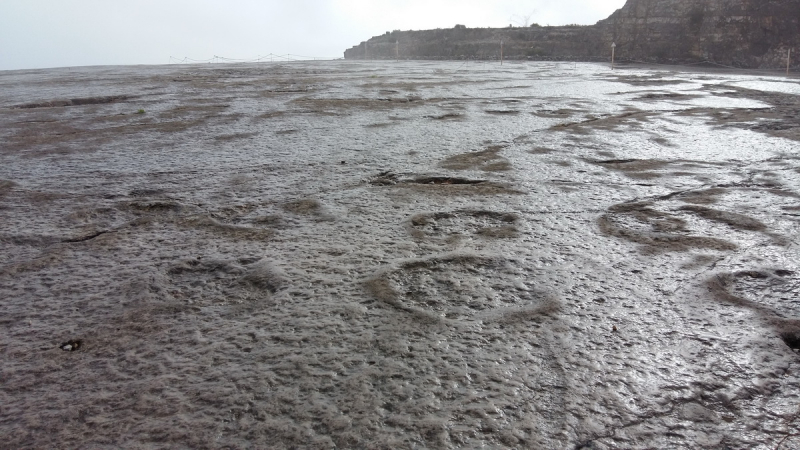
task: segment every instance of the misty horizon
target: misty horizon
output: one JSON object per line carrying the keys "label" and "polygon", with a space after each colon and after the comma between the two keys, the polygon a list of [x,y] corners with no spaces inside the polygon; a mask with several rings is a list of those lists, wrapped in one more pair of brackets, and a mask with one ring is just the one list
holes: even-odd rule
{"label": "misty horizon", "polygon": [[303,0],[290,4],[272,1],[264,3],[253,0],[240,1],[234,9],[223,3],[209,0],[189,3],[182,0],[168,3],[146,0],[133,5],[104,2],[100,0],[33,0],[0,5],[0,70],[10,70],[105,65],[136,65],[165,64],[186,58],[203,62],[219,57],[237,60],[252,60],[271,55],[295,55],[310,59],[341,59],[346,49],[387,31],[450,28],[459,23],[471,28],[498,28],[536,23],[544,26],[571,24],[591,25],[605,18],[624,5],[625,0],[569,0],[561,2],[505,0],[488,5],[484,2],[447,0],[435,2],[412,0],[401,2],[369,2],[362,0]]}

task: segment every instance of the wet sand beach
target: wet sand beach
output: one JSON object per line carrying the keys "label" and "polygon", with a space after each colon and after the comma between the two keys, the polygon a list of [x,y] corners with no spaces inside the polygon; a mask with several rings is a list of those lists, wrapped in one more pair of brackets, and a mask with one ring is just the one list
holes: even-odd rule
{"label": "wet sand beach", "polygon": [[800,448],[800,83],[796,78],[746,73],[564,63],[332,62],[101,67],[0,72],[0,431],[6,448],[247,448],[370,449],[541,448],[600,449],[626,448],[789,449]]}

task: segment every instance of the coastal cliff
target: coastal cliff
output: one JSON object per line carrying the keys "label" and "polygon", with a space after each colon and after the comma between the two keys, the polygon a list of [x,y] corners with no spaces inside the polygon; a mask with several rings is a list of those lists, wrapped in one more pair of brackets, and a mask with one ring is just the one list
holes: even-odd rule
{"label": "coastal cliff", "polygon": [[682,64],[707,61],[741,68],[770,68],[785,67],[787,51],[800,52],[800,0],[628,0],[626,4],[607,18],[589,26],[541,26],[498,28],[469,28],[459,25],[451,29],[388,32],[346,50],[345,59],[500,59],[501,40],[504,59],[591,61],[605,61],[610,59],[612,42],[616,44],[616,57],[621,60]]}

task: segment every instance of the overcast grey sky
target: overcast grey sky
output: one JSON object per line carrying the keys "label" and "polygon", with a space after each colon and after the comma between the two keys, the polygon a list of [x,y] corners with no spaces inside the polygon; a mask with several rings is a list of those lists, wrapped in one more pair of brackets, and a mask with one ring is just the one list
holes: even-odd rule
{"label": "overcast grey sky", "polygon": [[170,62],[170,57],[208,59],[217,56],[248,59],[270,54],[291,54],[318,57],[342,57],[344,50],[369,38],[393,30],[448,28],[460,23],[472,27],[500,27],[523,22],[525,17],[542,25],[558,25],[570,23],[593,24],[624,5],[624,0],[282,0],[0,0],[0,70],[70,66],[118,64],[161,64]]}

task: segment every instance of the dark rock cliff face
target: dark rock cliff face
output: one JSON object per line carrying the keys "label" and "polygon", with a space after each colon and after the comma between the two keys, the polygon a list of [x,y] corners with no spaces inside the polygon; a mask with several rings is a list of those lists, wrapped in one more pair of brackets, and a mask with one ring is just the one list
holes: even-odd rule
{"label": "dark rock cliff face", "polygon": [[495,29],[489,28],[457,28],[419,31],[396,31],[379,36],[345,51],[345,59],[499,59],[502,41],[503,57],[509,59],[601,61],[610,60],[612,42],[616,43],[617,59],[667,63],[692,63],[706,61],[743,68],[768,68],[785,67],[787,51],[800,52],[800,0],[628,0],[625,6],[593,26],[532,27]]}
{"label": "dark rock cliff face", "polygon": [[603,37],[595,27],[579,26],[549,27],[531,26],[533,27],[500,29],[484,28],[461,28],[403,32],[397,31],[373,38],[345,52],[345,59],[392,59],[398,57],[405,59],[499,59],[502,40],[504,57],[508,59],[580,59],[605,58],[600,49]]}
{"label": "dark rock cliff face", "polygon": [[615,40],[619,56],[650,61],[685,62],[706,60],[739,67],[778,67],[786,64],[787,49],[800,49],[800,1],[796,0],[629,0],[624,7],[596,25],[604,30],[605,38]]}

